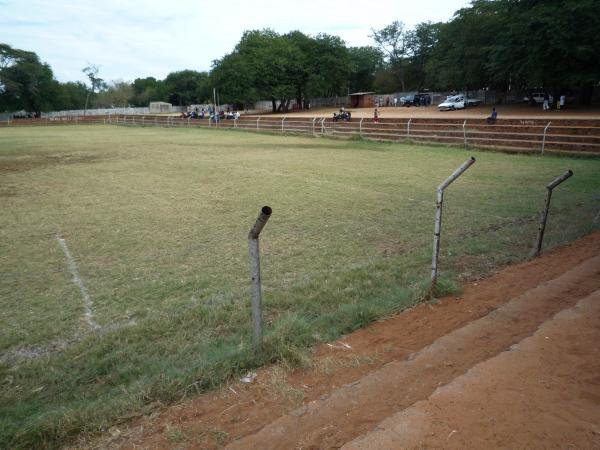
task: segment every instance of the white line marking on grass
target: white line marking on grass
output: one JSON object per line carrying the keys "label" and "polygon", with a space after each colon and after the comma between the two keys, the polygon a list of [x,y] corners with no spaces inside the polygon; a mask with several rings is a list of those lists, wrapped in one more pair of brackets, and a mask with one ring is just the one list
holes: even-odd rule
{"label": "white line marking on grass", "polygon": [[65,241],[59,234],[54,237],[59,243],[64,253],[67,260],[68,268],[72,275],[74,284],[78,287],[82,295],[84,302],[84,311],[83,318],[89,329],[76,331],[70,338],[64,339],[56,339],[44,345],[35,345],[22,347],[13,349],[0,354],[0,363],[10,365],[15,364],[20,360],[30,360],[45,356],[58,351],[62,351],[86,338],[91,333],[100,336],[129,327],[138,325],[134,319],[127,315],[126,322],[114,323],[103,327],[94,321],[92,309],[93,303],[79,274],[77,266],[74,259],[71,254]]}
{"label": "white line marking on grass", "polygon": [[131,319],[124,323],[117,323],[104,327],[99,327],[83,333],[76,332],[74,335],[67,339],[56,339],[44,345],[35,345],[16,348],[0,354],[0,363],[12,365],[17,363],[21,360],[32,360],[40,357],[47,356],[52,353],[65,350],[71,346],[82,341],[86,337],[93,333],[97,336],[102,336],[112,332],[118,331],[124,328],[137,325],[135,319]]}
{"label": "white line marking on grass", "polygon": [[78,286],[82,295],[84,302],[84,312],[83,317],[85,321],[92,330],[98,330],[102,327],[96,323],[93,318],[92,307],[92,301],[83,282],[83,281],[79,275],[77,266],[69,250],[65,240],[58,235],[56,237],[66,257],[69,270],[73,278],[73,282]]}

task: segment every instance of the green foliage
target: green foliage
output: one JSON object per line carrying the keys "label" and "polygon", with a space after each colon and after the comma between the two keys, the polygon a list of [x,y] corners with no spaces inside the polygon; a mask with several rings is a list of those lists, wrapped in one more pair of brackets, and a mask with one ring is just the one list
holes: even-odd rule
{"label": "green foliage", "polygon": [[436,44],[426,65],[434,87],[446,89],[493,87],[497,89],[543,87],[556,93],[563,89],[589,89],[600,78],[600,59],[596,57],[600,42],[597,26],[600,21],[600,8],[597,0],[553,0],[549,1],[477,0],[468,7],[458,11],[452,21],[440,25]]}
{"label": "green foliage", "polygon": [[130,106],[130,100],[133,96],[134,91],[132,86],[130,83],[122,81],[115,81],[108,84],[106,89],[98,95],[94,103],[94,107],[101,108],[126,107]]}
{"label": "green foliage", "polygon": [[387,57],[388,69],[389,74],[396,82],[403,92],[406,90],[405,81],[405,68],[408,57],[409,45],[409,34],[402,22],[394,21],[389,25],[379,30],[372,29],[372,34],[371,36],[378,47]]}
{"label": "green foliage", "polygon": [[409,52],[409,59],[407,67],[406,76],[407,84],[419,90],[432,85],[432,75],[428,70],[428,62],[432,60],[434,50],[439,43],[439,35],[441,24],[437,23],[424,22],[417,25],[414,30],[409,31],[407,37]]}
{"label": "green foliage", "polygon": [[13,111],[22,109],[39,112],[48,108],[52,101],[52,96],[56,86],[53,79],[53,74],[49,65],[41,62],[35,53],[12,48],[5,44],[0,44],[0,111]]}
{"label": "green foliage", "polygon": [[88,88],[81,82],[73,82],[59,83],[55,81],[55,86],[52,105],[52,109],[57,110],[77,110],[82,108],[85,103],[88,93]]}
{"label": "green foliage", "polygon": [[183,70],[170,73],[162,83],[162,89],[168,101],[173,104],[181,106],[199,103],[206,98],[206,88],[202,86],[208,82],[208,73],[204,72],[199,72],[191,70]]}
{"label": "green foliage", "polygon": [[348,50],[352,66],[349,79],[349,87],[352,92],[366,92],[374,90],[375,75],[385,67],[384,57],[381,51],[374,47],[367,46],[363,47],[350,47]]}
{"label": "green foliage", "polygon": [[246,31],[233,52],[214,62],[211,74],[211,82],[222,94],[223,101],[244,104],[252,103],[260,99],[270,99],[273,104],[273,110],[276,111],[276,101],[280,102],[280,109],[287,110],[291,98],[302,104],[311,97],[340,95],[345,92],[351,68],[351,60],[347,49],[340,38],[322,33],[313,38],[297,31],[282,36],[270,29]]}
{"label": "green foliage", "polygon": [[497,35],[495,44],[491,48],[490,60],[487,65],[490,77],[497,74],[505,79],[511,77],[522,87],[542,86],[557,93],[567,87],[589,87],[600,80],[600,60],[597,55],[600,47],[600,36],[598,32],[598,23],[600,23],[600,3],[596,0],[574,0],[524,1],[504,0],[495,6],[494,12],[503,24]]}
{"label": "green foliage", "polygon": [[149,105],[150,102],[156,101],[160,101],[164,99],[163,88],[162,82],[152,77],[148,77],[144,78],[136,78],[132,84],[133,94],[129,102],[134,106],[143,107]]}

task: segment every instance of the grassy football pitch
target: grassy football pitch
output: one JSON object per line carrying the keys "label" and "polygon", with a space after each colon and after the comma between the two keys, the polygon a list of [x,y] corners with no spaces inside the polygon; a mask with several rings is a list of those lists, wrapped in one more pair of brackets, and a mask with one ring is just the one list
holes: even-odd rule
{"label": "grassy football pitch", "polygon": [[[257,134],[233,130],[128,128],[111,126],[40,127],[0,129],[0,444],[0,448],[56,446],[78,433],[99,431],[121,418],[202,391],[267,361],[310,364],[305,349],[311,344],[336,337],[418,302],[428,287],[436,187],[472,154],[478,162],[446,190],[440,261],[440,294],[454,291],[461,281],[480,277],[499,265],[524,259],[532,249],[546,184],[569,168],[576,174],[555,190],[546,234],[545,249],[590,232],[600,207],[600,160],[516,155],[451,148]],[[256,356],[251,347],[247,234],[262,205],[271,205],[274,213],[261,235],[261,258],[266,332],[264,353]]]}

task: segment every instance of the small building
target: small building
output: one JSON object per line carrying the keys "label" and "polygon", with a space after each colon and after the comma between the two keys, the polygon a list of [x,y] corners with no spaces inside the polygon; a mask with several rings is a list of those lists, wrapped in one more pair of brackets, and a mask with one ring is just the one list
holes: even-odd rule
{"label": "small building", "polygon": [[349,94],[350,102],[350,108],[370,108],[374,107],[375,103],[374,96],[375,92],[359,92],[357,93],[353,93]]}
{"label": "small building", "polygon": [[150,102],[149,106],[150,112],[151,113],[155,114],[160,113],[169,113],[171,112],[172,104],[165,102]]}

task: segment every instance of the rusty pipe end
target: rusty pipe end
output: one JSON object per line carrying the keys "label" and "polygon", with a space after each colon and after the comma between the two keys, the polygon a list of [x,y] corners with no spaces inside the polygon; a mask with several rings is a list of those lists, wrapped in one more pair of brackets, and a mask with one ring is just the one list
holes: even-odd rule
{"label": "rusty pipe end", "polygon": [[264,227],[270,217],[272,213],[272,208],[269,206],[263,206],[260,211],[259,215],[255,223],[249,232],[248,239],[257,239],[260,233]]}
{"label": "rusty pipe end", "polygon": [[573,175],[573,171],[569,168],[564,174],[558,177],[547,185],[546,188],[548,190],[552,190],[567,179],[569,178]]}

